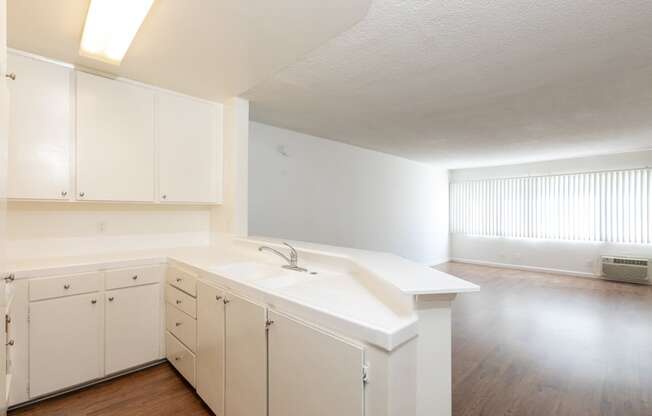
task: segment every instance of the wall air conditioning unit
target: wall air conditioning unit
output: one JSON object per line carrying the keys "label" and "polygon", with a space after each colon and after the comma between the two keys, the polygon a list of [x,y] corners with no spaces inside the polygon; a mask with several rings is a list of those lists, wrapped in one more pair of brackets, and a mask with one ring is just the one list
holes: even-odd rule
{"label": "wall air conditioning unit", "polygon": [[649,260],[647,259],[625,257],[607,256],[602,256],[602,275],[605,279],[642,284],[649,284],[651,283],[648,277],[648,272]]}

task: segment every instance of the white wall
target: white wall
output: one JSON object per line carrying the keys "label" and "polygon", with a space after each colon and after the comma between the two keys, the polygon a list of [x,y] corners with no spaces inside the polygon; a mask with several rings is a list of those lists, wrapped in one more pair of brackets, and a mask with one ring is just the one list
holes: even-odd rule
{"label": "white wall", "polygon": [[250,126],[249,165],[249,234],[260,235],[390,252],[427,264],[433,264],[448,259],[448,172],[401,158],[258,123],[252,122]]}
{"label": "white wall", "polygon": [[210,244],[210,207],[147,205],[39,202],[10,202],[8,206],[7,254],[11,261],[19,261],[24,259],[61,256],[72,256],[116,251],[141,250],[165,247],[193,246]]}
{"label": "white wall", "polygon": [[[619,255],[652,258],[652,245],[635,245],[600,243],[533,240],[471,236],[454,234],[451,237],[451,257],[458,260],[475,262],[486,264],[513,266],[588,276],[599,275],[599,256],[604,255]],[[652,150],[591,157],[497,167],[456,170],[450,172],[451,182],[487,178],[498,178],[582,172],[618,169],[628,169],[640,167],[652,166]]]}
{"label": "white wall", "polygon": [[216,241],[223,234],[242,236],[246,236],[248,223],[247,215],[248,177],[249,101],[235,97],[225,101],[224,105],[223,126],[223,204],[212,209],[211,218],[211,224],[212,238]]}

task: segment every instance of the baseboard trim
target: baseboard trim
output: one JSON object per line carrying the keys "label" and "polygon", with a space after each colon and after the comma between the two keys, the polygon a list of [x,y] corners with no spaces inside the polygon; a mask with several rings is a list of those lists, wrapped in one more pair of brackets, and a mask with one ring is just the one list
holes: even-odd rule
{"label": "baseboard trim", "polygon": [[450,262],[453,259],[449,258],[440,258],[442,259],[438,259],[431,262],[429,262],[430,267],[434,267],[439,265],[442,264]]}
{"label": "baseboard trim", "polygon": [[68,388],[41,396],[30,400],[7,407],[9,411],[28,406],[40,402],[76,391],[80,390],[118,378],[123,376],[165,363],[168,359],[164,358],[147,363],[143,365],[128,369],[118,373]]}
{"label": "baseboard trim", "polygon": [[492,267],[510,269],[545,273],[578,277],[601,279],[601,276],[593,273],[573,271],[560,269],[531,266],[519,265],[478,260],[459,258],[451,258],[450,260],[453,262],[471,264]]}

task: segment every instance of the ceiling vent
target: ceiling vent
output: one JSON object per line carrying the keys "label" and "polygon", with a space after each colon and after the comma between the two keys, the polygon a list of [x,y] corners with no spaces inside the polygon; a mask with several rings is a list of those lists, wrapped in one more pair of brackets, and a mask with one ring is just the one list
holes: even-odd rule
{"label": "ceiling vent", "polygon": [[605,279],[643,284],[650,284],[650,281],[648,277],[648,270],[649,260],[647,259],[624,257],[606,256],[602,256],[602,275]]}

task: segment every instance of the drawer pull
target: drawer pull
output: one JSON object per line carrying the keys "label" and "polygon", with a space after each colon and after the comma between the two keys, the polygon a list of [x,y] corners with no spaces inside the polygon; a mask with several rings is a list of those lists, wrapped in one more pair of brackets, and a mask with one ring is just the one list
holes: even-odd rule
{"label": "drawer pull", "polygon": [[176,322],[175,325],[177,327],[181,326],[183,324],[180,322]]}
{"label": "drawer pull", "polygon": [[175,362],[176,361],[178,361],[182,358],[178,356],[174,357]]}
{"label": "drawer pull", "polygon": [[114,299],[114,297],[110,297],[108,298],[109,302],[112,302]]}
{"label": "drawer pull", "polygon": [[64,284],[64,289],[66,290],[70,289],[71,285],[70,287],[70,284]]}
{"label": "drawer pull", "polygon": [[15,342],[14,340],[9,340],[6,345],[9,346],[14,346]]}
{"label": "drawer pull", "polygon": [[182,282],[183,279],[181,278],[177,278],[176,281],[178,283]]}
{"label": "drawer pull", "polygon": [[134,275],[132,278],[133,281],[134,279],[134,281],[138,279],[138,275]]}
{"label": "drawer pull", "polygon": [[13,81],[16,80],[16,74],[14,73],[8,73],[4,75],[6,76],[5,77]]}
{"label": "drawer pull", "polygon": [[216,301],[219,301],[223,299],[223,297],[221,296],[216,296]]}
{"label": "drawer pull", "polygon": [[10,274],[4,278],[5,282],[10,283],[8,282],[13,282],[15,280],[15,276],[12,272],[12,274]]}
{"label": "drawer pull", "polygon": [[180,300],[176,300],[176,304],[180,304],[183,302]]}
{"label": "drawer pull", "polygon": [[12,320],[10,315],[6,315],[6,322],[7,324],[11,323]]}
{"label": "drawer pull", "polygon": [[225,305],[231,302],[230,301],[230,300],[226,298],[225,299],[224,297],[223,302]]}
{"label": "drawer pull", "polygon": [[98,302],[96,301],[98,300],[95,299],[91,300],[92,305],[93,304],[96,304]]}

